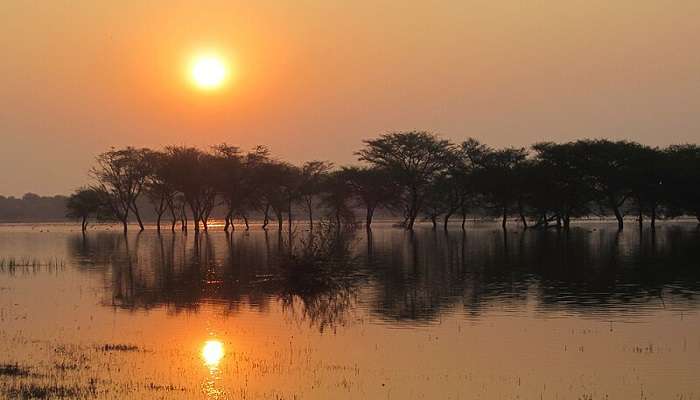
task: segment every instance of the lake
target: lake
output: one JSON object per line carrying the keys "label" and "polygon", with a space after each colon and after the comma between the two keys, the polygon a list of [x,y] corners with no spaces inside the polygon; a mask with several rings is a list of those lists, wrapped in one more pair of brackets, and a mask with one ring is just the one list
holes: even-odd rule
{"label": "lake", "polygon": [[387,224],[377,224],[371,233],[318,227],[312,235],[301,225],[291,234],[253,228],[228,234],[216,229],[200,234],[149,230],[122,235],[117,227],[95,226],[84,237],[74,225],[0,225],[0,392],[4,397],[146,399],[571,399],[698,399],[700,393],[700,230],[695,223],[660,224],[654,232],[631,225],[619,234],[614,224],[579,223],[568,232],[511,229],[504,235],[497,224],[473,223],[467,230],[435,231],[420,225],[413,234]]}

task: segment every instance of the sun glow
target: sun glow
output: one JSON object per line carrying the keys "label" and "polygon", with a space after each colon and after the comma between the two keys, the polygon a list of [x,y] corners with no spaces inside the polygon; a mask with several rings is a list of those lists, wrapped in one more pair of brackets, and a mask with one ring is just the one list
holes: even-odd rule
{"label": "sun glow", "polygon": [[203,55],[195,58],[192,63],[190,72],[193,81],[196,86],[202,89],[211,90],[219,88],[224,84],[228,76],[228,69],[226,64],[221,57],[214,55]]}
{"label": "sun glow", "polygon": [[223,343],[217,340],[207,340],[202,348],[201,355],[204,360],[205,364],[210,367],[216,367],[224,356],[225,353]]}

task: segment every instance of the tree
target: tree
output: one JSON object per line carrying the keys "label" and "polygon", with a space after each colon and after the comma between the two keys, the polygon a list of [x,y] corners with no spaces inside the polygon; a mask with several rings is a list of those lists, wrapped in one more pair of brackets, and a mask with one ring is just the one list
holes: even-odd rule
{"label": "tree", "polygon": [[122,222],[124,233],[127,231],[129,213],[133,210],[142,231],[144,228],[136,203],[144,187],[146,180],[150,173],[147,161],[149,150],[128,147],[120,150],[113,149],[97,156],[97,165],[91,170],[91,174],[96,181],[96,185],[92,188],[101,193],[106,205],[117,219]]}
{"label": "tree", "polygon": [[518,178],[517,170],[525,160],[527,154],[524,148],[508,148],[495,150],[483,145],[474,139],[469,139],[462,144],[461,150],[474,166],[472,178],[474,186],[478,192],[484,195],[485,199],[489,202],[492,209],[502,216],[502,228],[506,229],[507,219],[511,209],[517,202],[521,193],[518,184]]}
{"label": "tree", "polygon": [[668,157],[668,153],[665,153],[656,148],[645,146],[640,146],[632,155],[631,165],[629,177],[632,195],[636,202],[640,227],[642,226],[643,220],[643,216],[646,215],[650,217],[651,228],[654,228],[658,213],[659,208],[663,202],[667,200],[667,194],[664,182],[669,175],[670,163]]}
{"label": "tree", "polygon": [[225,217],[225,226],[224,230],[228,232],[230,226],[233,227],[233,219],[236,212],[240,211],[243,207],[242,201],[244,197],[243,182],[245,175],[242,156],[238,147],[221,144],[213,148],[215,153],[213,161],[215,163],[214,168],[213,184],[215,189],[222,199],[227,209]]}
{"label": "tree", "polygon": [[284,213],[287,213],[290,232],[293,218],[292,213],[292,205],[299,197],[300,169],[288,163],[273,160],[269,160],[259,164],[256,169],[256,173],[257,183],[261,192],[260,198],[271,208],[277,218],[279,231],[282,230]]}
{"label": "tree", "polygon": [[376,139],[364,140],[365,148],[356,153],[361,161],[365,161],[376,167],[385,168],[402,188],[402,199],[406,212],[406,229],[413,229],[415,219],[420,212],[432,183],[436,175],[447,168],[450,157],[451,143],[425,131],[411,131],[407,132],[395,132],[382,135]]}
{"label": "tree", "polygon": [[668,168],[664,181],[664,185],[668,200],[667,202],[672,213],[677,215],[684,214],[695,216],[700,224],[700,146],[687,144],[685,145],[677,145],[668,147],[665,151]]}
{"label": "tree", "polygon": [[322,182],[321,201],[324,206],[328,209],[329,216],[334,219],[337,228],[339,229],[343,223],[354,223],[355,219],[354,214],[350,205],[350,201],[353,195],[353,189],[344,170],[338,170],[330,173],[325,176]]}
{"label": "tree", "polygon": [[580,153],[586,151],[572,143],[559,144],[548,142],[534,144],[532,147],[536,153],[535,159],[543,170],[548,171],[547,176],[548,191],[557,219],[557,227],[562,221],[565,229],[569,229],[571,218],[590,214],[589,204],[595,199],[595,191],[591,176],[584,173],[585,169],[582,163],[583,158]]}
{"label": "tree", "polygon": [[67,217],[81,221],[81,228],[84,233],[87,228],[89,218],[93,217],[97,218],[102,210],[102,200],[99,192],[90,188],[80,188],[73,193],[68,199],[66,203]]}
{"label": "tree", "polygon": [[192,216],[195,232],[199,232],[200,221],[206,231],[208,227],[208,220],[212,210],[216,205],[217,194],[214,182],[216,170],[213,156],[193,147],[168,147],[166,150],[170,159],[166,179],[172,186],[176,190],[182,194],[185,203],[189,206]]}
{"label": "tree", "polygon": [[300,186],[300,196],[306,206],[308,214],[310,229],[313,229],[313,219],[314,199],[320,194],[325,176],[332,167],[332,163],[324,161],[308,161],[301,167]]}
{"label": "tree", "polygon": [[391,174],[387,169],[380,167],[343,167],[342,172],[355,197],[359,199],[366,211],[365,225],[367,229],[371,229],[372,220],[376,209],[381,206],[389,206],[396,202],[400,188],[394,180]]}
{"label": "tree", "polygon": [[146,196],[153,207],[157,217],[156,224],[159,233],[161,229],[161,223],[162,217],[166,210],[170,210],[173,222],[170,229],[174,231],[175,221],[174,199],[176,191],[171,182],[168,181],[168,170],[170,167],[170,159],[168,153],[152,151],[148,156],[150,165],[150,173],[145,183],[145,190]]}
{"label": "tree", "polygon": [[574,150],[569,156],[578,158],[580,174],[588,177],[596,196],[596,200],[604,206],[612,211],[618,223],[618,230],[624,230],[624,215],[622,208],[631,195],[630,176],[634,154],[640,150],[641,145],[627,141],[620,141],[614,142],[607,140],[579,140],[570,145]]}

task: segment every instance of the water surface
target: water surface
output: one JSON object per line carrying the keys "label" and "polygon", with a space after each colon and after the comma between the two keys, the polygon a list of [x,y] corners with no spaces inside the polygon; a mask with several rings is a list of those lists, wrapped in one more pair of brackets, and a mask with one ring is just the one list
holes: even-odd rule
{"label": "water surface", "polygon": [[[580,224],[567,235],[556,231],[502,231],[491,224],[446,233],[421,227],[412,234],[381,223],[370,232],[343,233],[342,240],[317,231],[313,240],[301,226],[291,236],[253,227],[250,232],[191,234],[148,231],[123,236],[118,230],[99,227],[83,235],[71,225],[17,225],[0,227],[0,382],[0,390],[6,396],[110,398],[315,399],[687,399],[700,397],[700,232],[694,224],[661,225],[655,232],[630,229],[618,234],[613,225]],[[308,261],[321,252],[328,256],[309,267]]]}

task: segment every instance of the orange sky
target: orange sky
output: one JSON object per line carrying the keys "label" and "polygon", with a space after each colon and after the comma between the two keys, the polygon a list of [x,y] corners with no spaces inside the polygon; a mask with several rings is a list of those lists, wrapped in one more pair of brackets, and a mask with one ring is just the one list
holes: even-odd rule
{"label": "orange sky", "polygon": [[[388,130],[427,129],[458,141],[471,135],[493,145],[526,145],[536,141],[592,137],[627,138],[654,145],[700,141],[700,2],[695,0],[655,1],[638,0],[524,1],[263,1],[182,1],[4,0],[0,6],[0,194],[19,195],[29,190],[41,194],[66,193],[88,181],[87,172],[95,155],[111,146],[185,144],[204,147],[225,141],[246,148],[265,143],[277,155],[298,163],[307,159],[327,159],[342,163],[352,162],[362,140]],[[234,67],[234,79],[225,91],[205,92],[194,90],[182,71],[193,55],[202,49],[223,53]]]}

